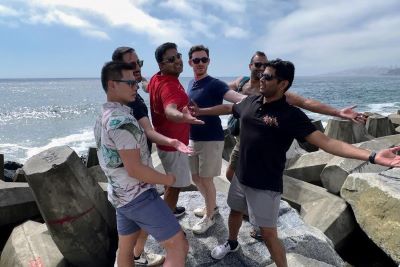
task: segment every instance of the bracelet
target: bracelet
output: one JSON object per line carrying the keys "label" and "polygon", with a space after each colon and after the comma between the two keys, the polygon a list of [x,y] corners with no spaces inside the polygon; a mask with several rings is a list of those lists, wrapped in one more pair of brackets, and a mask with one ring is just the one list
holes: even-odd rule
{"label": "bracelet", "polygon": [[376,152],[372,151],[368,158],[368,161],[373,164],[375,164],[375,162]]}

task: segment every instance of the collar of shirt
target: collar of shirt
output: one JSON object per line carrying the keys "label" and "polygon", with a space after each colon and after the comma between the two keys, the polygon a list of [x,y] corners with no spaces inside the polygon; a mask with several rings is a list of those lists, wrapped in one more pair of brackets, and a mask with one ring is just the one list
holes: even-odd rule
{"label": "collar of shirt", "polygon": [[107,102],[103,104],[103,110],[110,109],[121,109],[125,112],[129,114],[130,114],[130,107],[127,106],[117,102]]}

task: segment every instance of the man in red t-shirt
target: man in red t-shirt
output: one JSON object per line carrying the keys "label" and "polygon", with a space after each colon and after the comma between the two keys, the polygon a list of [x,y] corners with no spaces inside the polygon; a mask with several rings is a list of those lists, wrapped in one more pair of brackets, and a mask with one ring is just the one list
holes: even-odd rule
{"label": "man in red t-shirt", "polygon": [[[151,78],[148,85],[148,89],[150,96],[150,104],[153,126],[156,131],[168,137],[177,139],[188,146],[189,136],[190,124],[203,124],[204,122],[193,117],[188,110],[189,99],[183,87],[179,82],[178,78],[183,69],[183,64],[181,54],[177,52],[177,46],[173,43],[164,43],[157,48],[155,52],[155,57],[158,63],[160,71]],[[179,195],[180,188],[191,185],[191,175],[189,163],[187,155],[171,147],[159,145],[157,145],[158,154],[166,173],[173,174],[176,178],[176,182],[171,186],[166,188],[164,196],[165,201],[177,217],[184,214],[185,210],[183,207],[176,207]]]}

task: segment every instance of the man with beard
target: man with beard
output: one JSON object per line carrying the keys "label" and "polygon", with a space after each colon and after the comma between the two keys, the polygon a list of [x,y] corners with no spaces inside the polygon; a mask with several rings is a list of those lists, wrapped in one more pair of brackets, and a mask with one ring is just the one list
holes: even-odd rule
{"label": "man with beard", "polygon": [[[183,153],[188,153],[192,152],[187,146],[178,140],[167,137],[156,132],[153,128],[150,122],[147,107],[142,97],[137,93],[134,101],[127,104],[131,109],[131,116],[132,114],[143,129],[147,138],[148,149],[151,155],[152,141],[158,144],[172,147]],[[132,47],[117,47],[112,54],[112,60],[131,64],[133,67],[133,74],[137,82],[142,82],[142,88],[147,87],[147,81],[142,77],[141,68],[143,65],[143,60],[139,60],[137,53]],[[144,248],[148,235],[144,230],[141,230],[134,249],[134,254],[135,264],[138,266],[156,266],[163,263],[164,259],[164,256],[157,254],[144,252]]]}
{"label": "man with beard", "polygon": [[262,237],[270,253],[273,260],[278,267],[287,267],[285,249],[279,239],[277,232],[277,222],[279,211],[279,207],[283,186],[283,174],[286,158],[286,153],[294,139],[301,141],[306,141],[333,155],[367,161],[389,167],[400,167],[400,156],[394,154],[400,150],[400,146],[375,152],[360,148],[331,138],[318,131],[307,116],[299,109],[287,103],[285,93],[291,87],[294,77],[295,68],[291,62],[277,59],[266,63],[264,72],[260,76],[260,95],[253,95],[234,105],[225,104],[210,108],[200,109],[197,115],[219,115],[232,113],[236,118],[240,118],[242,144],[240,148],[240,160],[229,190],[227,203],[231,209],[228,222],[229,230],[229,236],[226,242],[217,246],[212,250],[211,255],[214,259],[222,259],[229,253],[237,251],[240,247],[237,239],[239,230],[241,226],[243,213],[249,211],[250,222],[260,228]]}
{"label": "man with beard", "polygon": [[[152,119],[153,124],[156,131],[170,138],[176,139],[187,145],[189,141],[189,134],[190,124],[203,124],[204,122],[193,117],[190,113],[187,106],[189,102],[188,97],[178,79],[179,75],[183,70],[182,54],[178,53],[176,44],[167,42],[159,46],[155,52],[155,58],[158,63],[160,71],[151,78],[147,87],[150,95],[150,103]],[[183,215],[186,210],[182,207],[176,208],[179,195],[180,188],[191,185],[191,179],[188,155],[169,146],[161,145],[157,144],[157,148],[158,154],[166,173],[173,174],[176,178],[176,182],[171,186],[167,186],[164,195],[164,200],[177,217]]]}

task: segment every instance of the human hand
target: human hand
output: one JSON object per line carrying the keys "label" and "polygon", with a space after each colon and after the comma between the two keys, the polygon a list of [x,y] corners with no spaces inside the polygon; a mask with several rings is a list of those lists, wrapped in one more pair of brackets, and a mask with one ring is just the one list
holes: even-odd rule
{"label": "human hand", "polygon": [[399,168],[400,166],[400,156],[396,154],[399,150],[400,152],[400,146],[398,146],[391,148],[382,150],[377,153],[375,157],[375,163],[381,165],[390,167],[394,167]]}
{"label": "human hand", "polygon": [[188,106],[190,112],[192,116],[195,116],[193,117],[199,116],[199,108],[197,104],[193,101],[190,101],[190,102]]}
{"label": "human hand", "polygon": [[193,148],[190,147],[185,145],[185,144],[176,139],[172,139],[171,144],[175,149],[183,153],[190,155],[194,153]]}
{"label": "human hand", "polygon": [[191,124],[204,124],[204,121],[200,120],[199,120],[195,117],[192,116],[190,112],[188,107],[187,106],[182,109],[183,117],[183,122],[185,122]]}
{"label": "human hand", "polygon": [[166,174],[166,176],[167,178],[165,183],[163,183],[167,186],[171,186],[175,183],[176,179],[176,177],[174,175],[170,174]]}
{"label": "human hand", "polygon": [[355,108],[358,106],[356,105],[349,107],[339,110],[339,117],[346,119],[351,120],[356,123],[360,123],[365,124],[368,117],[362,113],[361,113],[354,111],[354,107]]}

